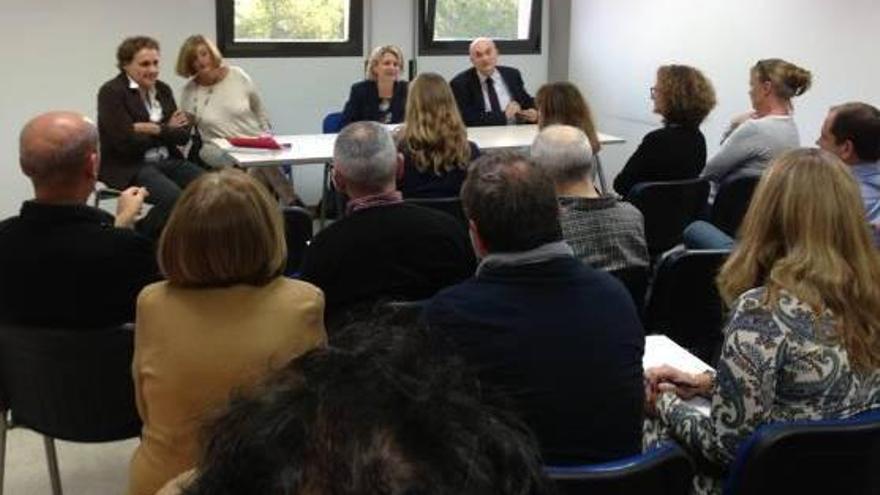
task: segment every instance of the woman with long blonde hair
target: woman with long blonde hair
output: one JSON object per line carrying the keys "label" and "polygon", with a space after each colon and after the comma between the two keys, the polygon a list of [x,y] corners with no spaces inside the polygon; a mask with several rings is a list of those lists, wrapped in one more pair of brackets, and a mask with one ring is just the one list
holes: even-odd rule
{"label": "woman with long blonde hair", "polygon": [[404,156],[404,172],[397,185],[405,197],[448,197],[457,196],[466,175],[467,166],[480,155],[478,147],[467,139],[467,132],[449,85],[440,75],[433,73],[423,73],[411,82],[403,128],[398,131],[398,148]]}
{"label": "woman with long blonde hair", "polygon": [[[845,164],[832,154],[818,149],[795,149],[779,156],[761,179],[743,223],[740,242],[721,269],[717,282],[722,296],[733,312],[723,332],[725,338],[715,377],[711,374],[692,375],[667,366],[647,370],[649,414],[656,412],[656,425],[706,460],[725,466],[733,460],[739,445],[761,425],[770,422],[848,417],[880,406],[880,255],[873,245],[857,185]],[[711,415],[705,416],[680,399],[698,394],[712,398]],[[701,475],[697,485],[713,493],[719,486],[718,481]]]}

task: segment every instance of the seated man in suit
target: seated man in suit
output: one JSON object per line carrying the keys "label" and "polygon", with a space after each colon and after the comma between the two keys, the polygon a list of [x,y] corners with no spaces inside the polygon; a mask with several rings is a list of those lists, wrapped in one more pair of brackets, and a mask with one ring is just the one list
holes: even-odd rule
{"label": "seated man in suit", "polygon": [[321,288],[326,296],[326,325],[330,332],[346,321],[349,314],[370,305],[380,298],[414,300],[431,297],[437,290],[465,279],[473,273],[474,258],[465,229],[459,221],[445,213],[403,202],[401,193],[396,188],[396,179],[403,166],[403,158],[398,153],[390,133],[379,123],[364,121],[350,124],[337,137],[334,148],[334,165],[332,178],[338,190],[350,197],[346,216],[320,232],[313,240],[306,252],[302,270],[302,278]]}
{"label": "seated man in suit", "polygon": [[517,122],[536,123],[538,115],[533,99],[525,89],[520,72],[515,68],[497,65],[498,52],[494,42],[487,38],[477,38],[470,44],[469,55],[473,67],[458,74],[451,80],[450,85],[455,96],[458,106],[466,125],[471,126],[504,125]]}
{"label": "seated man in suit", "polygon": [[526,157],[508,152],[483,156],[472,164],[461,193],[475,251],[482,258],[475,277],[438,293],[429,303],[424,314],[430,329],[449,338],[449,343],[478,374],[483,383],[494,386],[507,395],[536,434],[546,463],[555,464],[605,461],[640,453],[644,397],[642,362],[645,336],[629,292],[612,276],[581,263],[562,239],[557,201],[552,180]]}
{"label": "seated man in suit", "polygon": [[116,217],[85,204],[94,189],[100,167],[97,127],[80,114],[66,112],[54,112],[37,116],[24,127],[20,136],[20,164],[23,172],[34,183],[35,199],[24,202],[19,215],[0,222],[0,321],[13,324],[73,328],[92,328],[117,325],[134,320],[136,297],[143,286],[159,278],[152,241],[132,230],[146,195],[144,188],[132,187],[123,191],[118,200]]}
{"label": "seated man in suit", "polygon": [[649,267],[649,257],[645,238],[643,215],[630,203],[620,202],[612,195],[600,195],[593,183],[593,156],[588,138],[582,130],[571,126],[553,125],[543,129],[531,145],[531,155],[536,164],[549,174],[554,183],[561,210],[561,224],[564,238],[574,251],[576,257],[594,268],[610,271],[636,267]]}

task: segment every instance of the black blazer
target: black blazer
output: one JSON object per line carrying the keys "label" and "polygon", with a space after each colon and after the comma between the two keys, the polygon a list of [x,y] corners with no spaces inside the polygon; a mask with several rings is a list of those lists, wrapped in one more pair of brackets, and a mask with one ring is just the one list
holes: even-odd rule
{"label": "black blazer", "polygon": [[[480,81],[476,69],[472,67],[457,75],[449,82],[463,119],[467,126],[506,125],[507,121],[503,112],[492,112],[486,109]],[[522,109],[530,109],[535,107],[533,98],[525,89],[520,72],[514,68],[503,66],[497,66],[496,68],[504,81],[512,99],[518,102]]]}
{"label": "black blazer", "polygon": [[[352,84],[349,98],[344,107],[341,126],[358,121],[380,121],[379,106],[380,101],[377,82],[369,79]],[[392,116],[391,123],[400,123],[404,120],[408,85],[406,81],[396,81],[393,89],[390,110]]]}
{"label": "black blazer", "polygon": [[143,156],[148,149],[166,145],[172,158],[184,158],[177,146],[185,145],[189,139],[191,127],[172,128],[165,126],[177,108],[172,91],[169,86],[160,81],[156,82],[157,99],[163,110],[162,130],[159,136],[150,136],[133,132],[133,123],[149,122],[149,115],[137,89],[130,88],[128,77],[123,71],[118,76],[102,85],[98,94],[98,125],[100,137],[102,161],[100,179],[112,187],[121,189],[128,186],[140,167],[144,165]]}
{"label": "black blazer", "polygon": [[617,193],[625,197],[633,186],[640,182],[684,180],[698,177],[705,166],[707,154],[705,138],[698,128],[677,126],[672,125],[655,130],[645,135],[641,143],[614,181],[614,188]]}

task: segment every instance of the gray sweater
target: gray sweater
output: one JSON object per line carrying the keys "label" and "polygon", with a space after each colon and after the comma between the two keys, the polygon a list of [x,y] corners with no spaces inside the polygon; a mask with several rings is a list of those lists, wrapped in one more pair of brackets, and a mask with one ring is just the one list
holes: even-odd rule
{"label": "gray sweater", "polygon": [[762,173],[772,159],[784,151],[800,146],[798,130],[791,116],[771,115],[765,117],[748,120],[737,127],[722,143],[722,147],[707,163],[701,175],[717,183],[734,173]]}

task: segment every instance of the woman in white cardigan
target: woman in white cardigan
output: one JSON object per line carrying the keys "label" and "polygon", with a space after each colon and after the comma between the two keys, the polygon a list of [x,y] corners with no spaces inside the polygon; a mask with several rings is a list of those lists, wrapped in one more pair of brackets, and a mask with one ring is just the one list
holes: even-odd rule
{"label": "woman in white cardigan", "polygon": [[[192,35],[182,45],[177,61],[176,71],[180,76],[190,78],[184,87],[180,99],[181,107],[191,118],[203,143],[198,157],[204,164],[213,167],[234,166],[234,160],[225,152],[213,144],[212,139],[246,136],[254,137],[270,133],[271,127],[267,113],[249,75],[239,67],[224,64],[222,56],[214,43],[202,35]],[[284,205],[294,204],[298,199],[291,184],[278,167],[251,168],[253,174],[269,187]]]}

